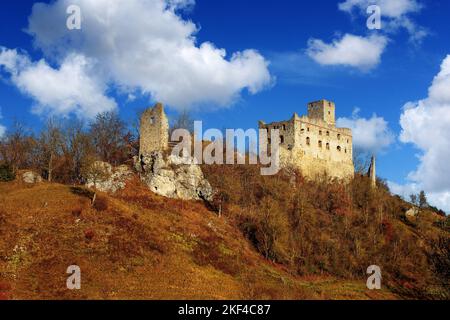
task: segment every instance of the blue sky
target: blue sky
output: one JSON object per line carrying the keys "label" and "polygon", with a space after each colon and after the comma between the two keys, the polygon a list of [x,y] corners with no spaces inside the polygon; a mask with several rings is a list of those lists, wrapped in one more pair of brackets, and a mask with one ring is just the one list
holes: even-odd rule
{"label": "blue sky", "polygon": [[[405,194],[425,188],[434,204],[450,211],[450,170],[436,165],[438,158],[449,156],[447,136],[450,140],[450,99],[446,100],[450,87],[445,61],[450,52],[449,14],[450,2],[446,0],[342,0],[338,1],[254,0],[172,0],[168,7],[157,6],[164,0],[131,0],[123,8],[120,1],[99,0],[96,7],[88,6],[86,0],[69,1],[81,7],[83,18],[81,30],[65,31],[66,14],[58,9],[67,8],[68,0],[48,1],[49,6],[41,6],[32,15],[33,1],[27,0],[15,1],[2,1],[0,13],[0,105],[1,114],[0,125],[7,129],[16,118],[37,131],[48,114],[90,118],[98,111],[117,108],[124,119],[132,119],[137,110],[150,105],[156,100],[164,100],[170,116],[185,108],[191,110],[195,118],[204,121],[204,127],[219,128],[256,128],[258,120],[275,121],[290,118],[294,112],[305,114],[307,102],[324,98],[335,101],[340,122],[353,126],[362,138],[356,141],[357,147],[378,154],[378,174],[389,181],[394,192]],[[54,87],[62,92],[45,93],[46,85],[36,87],[32,82],[54,76],[60,82],[74,67],[83,83],[67,83],[87,92],[81,96],[68,94],[64,88]],[[365,8],[374,2],[381,8],[382,30],[367,30]],[[116,5],[124,14],[113,13],[104,25],[94,19]],[[123,34],[115,39],[114,48],[103,51],[94,44],[108,48],[109,34]],[[178,50],[193,60],[191,64],[172,52]],[[139,44],[158,43],[149,47],[141,52]],[[250,50],[233,61],[232,54]],[[228,55],[222,57],[216,49],[224,49]],[[425,122],[417,123],[418,116],[428,118]],[[142,54],[123,54],[128,50]],[[21,67],[19,61],[25,61],[26,67]],[[209,42],[211,47],[199,48]],[[185,79],[195,79],[187,85]]]}

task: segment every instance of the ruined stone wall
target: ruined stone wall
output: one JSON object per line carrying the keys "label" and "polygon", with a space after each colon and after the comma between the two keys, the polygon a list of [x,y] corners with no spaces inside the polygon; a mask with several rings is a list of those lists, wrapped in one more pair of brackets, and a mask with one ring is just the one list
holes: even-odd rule
{"label": "ruined stone wall", "polygon": [[292,150],[288,150],[282,146],[280,150],[280,163],[282,168],[291,167],[299,169],[305,177],[314,180],[322,176],[327,175],[330,177],[346,180],[354,178],[354,167],[352,162],[340,162],[332,161],[316,158],[305,153],[305,151],[297,147]]}
{"label": "ruined stone wall", "polygon": [[154,151],[163,151],[168,149],[169,137],[169,123],[162,104],[158,103],[152,108],[147,109],[142,115],[140,123],[140,155],[144,155],[149,154]]}
{"label": "ruined stone wall", "polygon": [[305,154],[313,158],[335,162],[352,162],[352,135],[350,129],[342,128],[337,128],[328,124],[323,121],[314,119],[310,119],[307,117],[303,117],[296,121],[296,136],[297,146],[301,147],[305,152]]}
{"label": "ruined stone wall", "polygon": [[[316,102],[311,110],[311,104],[308,105],[309,116],[312,112],[312,117],[306,116],[300,117],[296,114],[288,121],[276,122],[268,124],[260,121],[260,128],[264,128],[270,133],[271,129],[280,129],[280,163],[282,167],[287,167],[292,166],[300,169],[305,176],[314,179],[324,174],[341,179],[354,178],[352,133],[350,129],[344,128],[336,128],[334,121],[334,103],[322,100],[318,105]],[[316,106],[323,107],[322,111],[318,110]],[[324,114],[328,114],[328,119]],[[259,143],[264,143],[261,139]],[[265,141],[270,144],[271,141]]]}
{"label": "ruined stone wall", "polygon": [[296,133],[295,122],[291,121],[283,121],[281,122],[276,122],[269,124],[265,124],[264,122],[260,122],[259,129],[265,129],[267,133],[268,143],[270,144],[272,143],[271,138],[271,131],[277,129],[279,130],[279,140],[280,144],[286,147],[292,149],[296,143],[295,139],[296,139],[295,131]]}

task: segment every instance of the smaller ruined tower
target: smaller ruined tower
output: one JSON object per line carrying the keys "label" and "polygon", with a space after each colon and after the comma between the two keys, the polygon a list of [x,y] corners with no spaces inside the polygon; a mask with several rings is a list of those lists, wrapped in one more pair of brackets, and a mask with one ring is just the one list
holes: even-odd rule
{"label": "smaller ruined tower", "polygon": [[373,155],[371,159],[371,163],[369,168],[368,175],[371,181],[371,186],[374,188],[376,188],[376,159],[374,155]]}
{"label": "smaller ruined tower", "polygon": [[142,114],[140,122],[140,150],[139,152],[140,156],[150,153],[154,151],[163,151],[168,149],[169,137],[169,124],[168,119],[164,111],[164,107],[161,103],[157,103],[153,108],[149,108]]}

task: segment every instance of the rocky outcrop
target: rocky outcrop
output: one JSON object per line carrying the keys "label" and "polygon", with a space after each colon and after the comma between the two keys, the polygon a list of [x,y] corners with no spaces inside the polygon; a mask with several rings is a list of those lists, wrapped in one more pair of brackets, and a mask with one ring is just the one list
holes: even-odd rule
{"label": "rocky outcrop", "polygon": [[114,168],[108,163],[99,161],[96,161],[90,166],[85,174],[86,186],[90,188],[94,188],[102,192],[114,193],[120,190],[125,188],[127,180],[132,177],[133,173],[128,166],[124,165]]}
{"label": "rocky outcrop", "polygon": [[136,169],[141,175],[141,180],[155,193],[165,197],[186,200],[200,200],[211,201],[213,197],[213,191],[211,186],[205,178],[199,165],[195,164],[192,158],[184,158],[177,156],[171,155],[165,158],[162,152],[155,151],[149,154],[142,155],[140,160],[136,162]]}
{"label": "rocky outcrop", "polygon": [[26,171],[28,172],[23,173],[22,178],[25,183],[29,184],[33,184],[42,182],[42,177],[38,174],[34,172],[30,171]]}
{"label": "rocky outcrop", "polygon": [[412,207],[412,208],[407,211],[406,210],[405,216],[409,218],[411,218],[416,217],[419,213],[419,209],[416,207]]}

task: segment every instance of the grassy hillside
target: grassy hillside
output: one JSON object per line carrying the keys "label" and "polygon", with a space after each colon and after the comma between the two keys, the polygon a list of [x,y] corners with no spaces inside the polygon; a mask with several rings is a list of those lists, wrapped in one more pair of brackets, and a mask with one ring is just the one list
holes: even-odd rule
{"label": "grassy hillside", "polygon": [[[320,186],[302,181],[293,182],[282,176],[266,177],[255,176],[252,168],[212,167],[206,174],[219,191],[218,198],[221,216],[201,203],[171,200],[156,196],[141,185],[137,179],[129,183],[126,189],[114,195],[100,194],[92,207],[89,193],[78,187],[45,183],[28,186],[19,181],[0,183],[0,299],[390,299],[418,297],[417,290],[423,290],[422,280],[428,287],[426,295],[433,291],[440,298],[444,291],[438,284],[438,276],[426,254],[439,252],[431,250],[431,241],[449,233],[432,225],[444,219],[430,213],[419,223],[402,221],[397,217],[383,217],[378,225],[379,216],[369,216],[367,224],[359,209],[353,208],[356,200],[338,184]],[[365,285],[367,277],[364,270],[371,264],[379,264],[383,269],[386,280],[381,291],[369,291]],[[77,291],[66,290],[67,266],[80,265],[82,274],[82,289]],[[392,201],[402,201],[389,196]]]}
{"label": "grassy hillside", "polygon": [[263,256],[284,266],[292,273],[298,275],[330,275],[344,279],[360,279],[370,265],[377,265],[382,269],[383,285],[404,298],[450,299],[450,220],[435,208],[424,206],[416,217],[406,217],[405,212],[413,206],[396,196],[391,195],[386,185],[380,179],[376,189],[372,188],[368,178],[357,175],[349,185],[324,177],[316,182],[305,181],[299,172],[287,169],[276,176],[264,177],[259,174],[259,168],[252,166],[204,166],[208,178],[219,193],[216,202],[226,217],[241,230]]}

